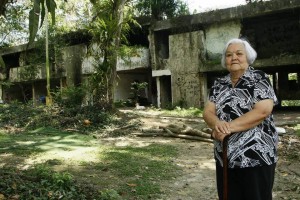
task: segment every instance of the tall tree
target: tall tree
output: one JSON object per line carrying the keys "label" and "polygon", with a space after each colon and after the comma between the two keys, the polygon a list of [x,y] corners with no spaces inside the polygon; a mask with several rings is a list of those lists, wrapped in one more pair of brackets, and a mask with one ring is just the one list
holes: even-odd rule
{"label": "tall tree", "polygon": [[[100,51],[98,51],[93,55],[98,61],[95,66],[96,72],[92,78],[94,81],[93,92],[97,98],[95,102],[101,104],[105,103],[109,108],[113,108],[115,85],[116,87],[116,80],[117,76],[116,71],[117,64],[118,54],[121,44],[121,40],[125,38],[125,32],[129,32],[129,22],[132,21],[132,17],[129,4],[132,0],[91,0],[94,6],[95,15],[89,27],[88,28],[93,37],[93,43],[96,44]],[[104,102],[102,96],[103,91],[105,91],[105,95]]]}

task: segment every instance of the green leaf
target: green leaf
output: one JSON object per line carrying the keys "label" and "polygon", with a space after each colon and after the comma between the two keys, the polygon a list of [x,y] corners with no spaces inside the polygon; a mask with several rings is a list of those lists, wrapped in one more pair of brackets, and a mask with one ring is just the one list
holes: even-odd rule
{"label": "green leaf", "polygon": [[0,56],[0,68],[5,68],[6,66],[4,61],[1,55]]}
{"label": "green leaf", "polygon": [[89,1],[93,4],[96,4],[96,0],[91,0]]}
{"label": "green leaf", "polygon": [[55,24],[55,13],[56,5],[55,0],[46,0],[46,4],[48,9],[48,12],[50,12],[52,17],[52,24]]}
{"label": "green leaf", "polygon": [[34,0],[34,5],[32,10],[30,10],[29,15],[29,35],[30,33],[29,40],[29,45],[33,43],[37,33],[39,24],[40,6],[40,0]]}
{"label": "green leaf", "polygon": [[40,0],[42,1],[40,3],[42,8],[41,13],[41,18],[40,29],[42,26],[44,21],[45,15],[45,11],[44,0]]}

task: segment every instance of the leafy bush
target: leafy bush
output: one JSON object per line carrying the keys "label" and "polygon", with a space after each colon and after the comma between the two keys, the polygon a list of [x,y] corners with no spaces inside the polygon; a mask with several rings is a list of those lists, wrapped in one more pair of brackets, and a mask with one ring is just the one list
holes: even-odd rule
{"label": "leafy bush", "polygon": [[118,192],[112,189],[105,189],[107,190],[102,191],[100,196],[100,200],[120,200],[122,199],[120,195],[117,193]]}
{"label": "leafy bush", "polygon": [[63,88],[62,91],[54,92],[53,95],[54,97],[54,101],[61,107],[72,108],[76,108],[81,105],[85,96],[85,93],[83,88],[81,87],[65,87],[67,88]]}
{"label": "leafy bush", "polygon": [[294,107],[300,106],[300,101],[298,100],[284,100],[281,102],[282,106],[291,107],[296,106]]}
{"label": "leafy bush", "polygon": [[43,165],[37,165],[30,169],[22,171],[15,169],[1,169],[0,172],[0,190],[2,194],[8,199],[25,199],[30,200],[37,199],[42,200],[63,199],[68,200],[79,199],[83,200],[87,199],[91,199],[92,196],[99,196],[98,192],[92,188],[84,187],[73,180],[73,178],[71,174],[64,172],[60,173],[52,171],[47,166]]}
{"label": "leafy bush", "polygon": [[32,105],[15,102],[11,104],[0,104],[0,126],[8,131],[13,132],[18,132],[26,130],[31,130],[42,127],[51,127],[60,130],[64,130],[68,129],[77,130],[81,132],[85,132],[101,128],[113,122],[114,119],[112,115],[104,110],[100,107],[94,106],[81,106],[76,108],[71,108],[61,107],[57,105],[53,106],[46,106],[42,105],[37,107],[32,107]]}

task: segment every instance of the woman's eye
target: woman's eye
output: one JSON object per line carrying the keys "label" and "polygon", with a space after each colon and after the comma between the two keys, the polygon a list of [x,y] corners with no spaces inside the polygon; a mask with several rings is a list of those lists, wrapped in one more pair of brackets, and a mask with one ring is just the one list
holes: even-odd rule
{"label": "woman's eye", "polygon": [[231,54],[226,54],[226,57],[231,57],[233,55]]}

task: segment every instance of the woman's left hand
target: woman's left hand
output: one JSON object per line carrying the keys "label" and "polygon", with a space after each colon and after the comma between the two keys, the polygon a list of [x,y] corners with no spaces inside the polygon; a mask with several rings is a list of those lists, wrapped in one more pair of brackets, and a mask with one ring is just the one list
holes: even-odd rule
{"label": "woman's left hand", "polygon": [[213,130],[212,134],[211,132],[213,138],[216,140],[223,142],[223,141],[225,137],[225,136],[230,135],[225,133],[224,133],[216,131],[217,130]]}

